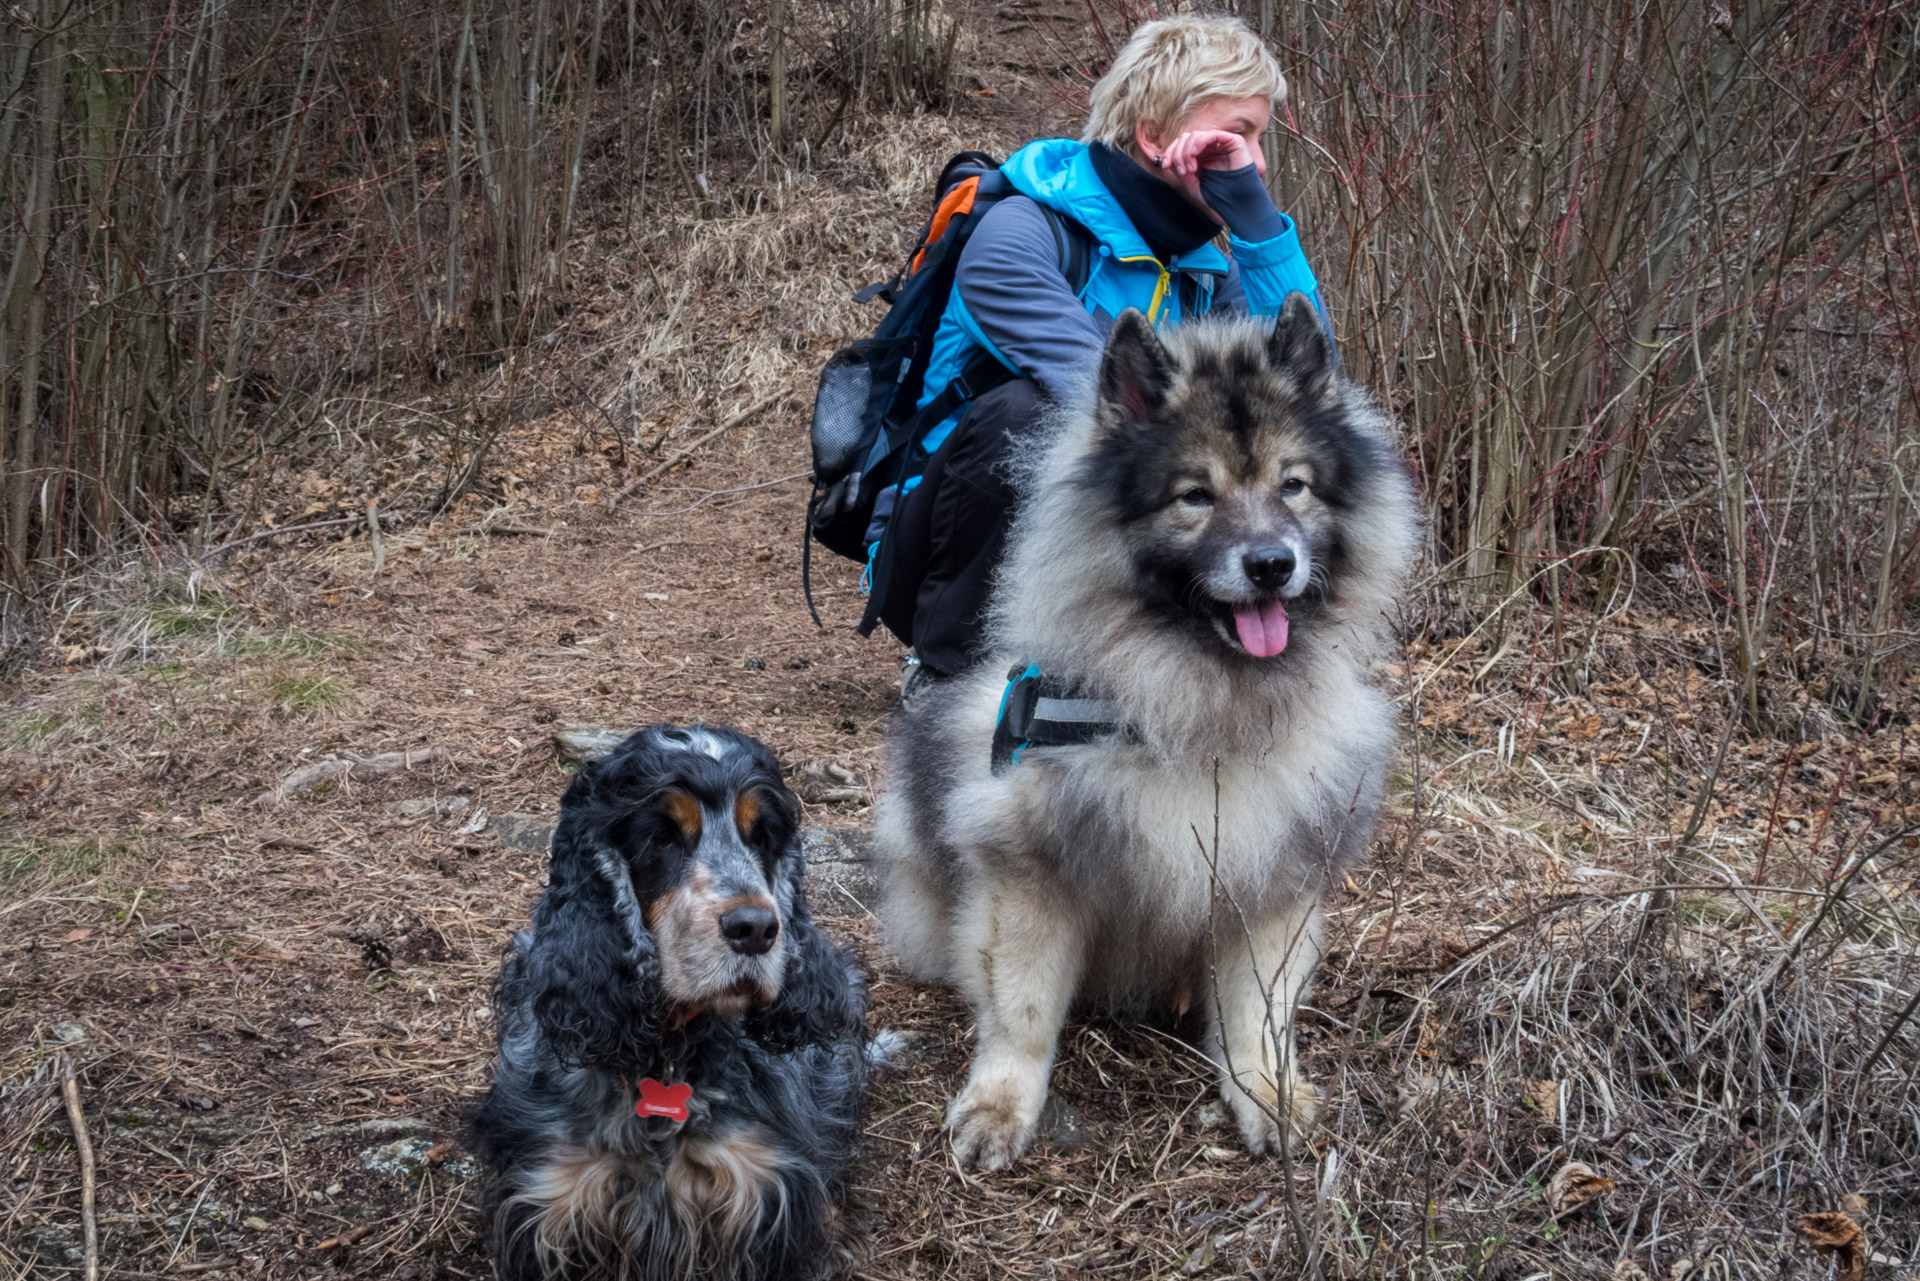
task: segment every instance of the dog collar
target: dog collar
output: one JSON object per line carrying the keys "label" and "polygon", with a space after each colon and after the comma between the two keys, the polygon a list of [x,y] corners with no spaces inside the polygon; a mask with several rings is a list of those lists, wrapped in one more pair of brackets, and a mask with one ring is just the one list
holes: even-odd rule
{"label": "dog collar", "polygon": [[1024,662],[1013,665],[1002,697],[992,743],[992,772],[997,776],[1018,763],[1026,748],[1085,744],[1112,735],[1130,732],[1110,701],[1082,696],[1070,680],[1043,672],[1037,663]]}

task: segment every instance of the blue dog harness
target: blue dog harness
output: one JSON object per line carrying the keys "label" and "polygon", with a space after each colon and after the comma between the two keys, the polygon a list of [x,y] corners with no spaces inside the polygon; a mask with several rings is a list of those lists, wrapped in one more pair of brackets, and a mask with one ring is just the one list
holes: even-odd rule
{"label": "blue dog harness", "polygon": [[1026,748],[1085,744],[1115,734],[1130,733],[1127,726],[1116,717],[1112,702],[1081,696],[1075,686],[1062,677],[1046,675],[1036,663],[1022,661],[1009,670],[992,741],[991,771],[997,776],[1018,763]]}

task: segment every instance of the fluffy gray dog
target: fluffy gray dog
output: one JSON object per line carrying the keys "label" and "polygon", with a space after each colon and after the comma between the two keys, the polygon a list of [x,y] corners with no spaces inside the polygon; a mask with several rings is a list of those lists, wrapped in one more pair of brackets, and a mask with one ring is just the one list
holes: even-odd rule
{"label": "fluffy gray dog", "polygon": [[970,1077],[947,1114],[958,1159],[989,1170],[1007,1166],[1029,1147],[1046,1094],[1059,1030],[1076,994],[1123,1007],[1199,1005],[1226,1102],[1252,1150],[1267,1154],[1312,1120],[1318,1094],[1295,1067],[1291,1023],[1321,946],[1321,899],[1330,876],[1367,849],[1395,742],[1394,709],[1373,681],[1421,534],[1415,495],[1384,416],[1337,372],[1312,304],[1295,293],[1277,321],[1196,322],[1161,337],[1134,311],[1113,326],[1094,391],[1077,412],[1064,412],[1022,465],[1022,502],[992,606],[996,660],[914,698],[889,729],[889,776],[876,821],[884,887],[881,914],[892,953],[916,977],[954,983],[972,1004],[979,1037]]}

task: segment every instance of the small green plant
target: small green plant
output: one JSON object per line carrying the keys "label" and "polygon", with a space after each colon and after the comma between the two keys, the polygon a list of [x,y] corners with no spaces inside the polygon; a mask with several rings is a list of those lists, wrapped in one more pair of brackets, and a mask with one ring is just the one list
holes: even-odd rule
{"label": "small green plant", "polygon": [[1739,905],[1705,896],[1681,896],[1675,904],[1675,917],[1689,924],[1723,924],[1744,914]]}
{"label": "small green plant", "polygon": [[331,675],[304,673],[269,676],[265,691],[268,703],[286,717],[307,718],[342,709],[353,701],[352,693],[345,683]]}
{"label": "small green plant", "polygon": [[172,602],[155,602],[132,612],[138,631],[147,643],[181,639],[214,631],[238,623],[243,610],[237,604],[212,597],[191,604]]}
{"label": "small green plant", "polygon": [[222,647],[223,653],[237,657],[261,656],[294,659],[310,659],[343,654],[354,654],[365,650],[365,643],[360,637],[340,632],[291,630],[277,635],[247,635],[230,637]]}
{"label": "small green plant", "polygon": [[68,717],[38,710],[25,712],[6,721],[4,738],[14,749],[26,749],[53,737],[69,724]]}
{"label": "small green plant", "polygon": [[10,840],[0,843],[0,885],[9,889],[34,888],[42,889],[84,881],[103,874],[123,851],[122,847],[94,838],[75,841],[27,839]]}

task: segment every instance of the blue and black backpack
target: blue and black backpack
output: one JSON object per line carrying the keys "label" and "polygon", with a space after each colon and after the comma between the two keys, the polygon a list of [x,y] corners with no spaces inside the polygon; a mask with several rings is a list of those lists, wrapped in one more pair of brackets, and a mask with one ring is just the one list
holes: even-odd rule
{"label": "blue and black backpack", "polygon": [[[813,465],[802,576],[809,610],[818,625],[810,589],[810,548],[815,540],[830,551],[868,566],[861,585],[870,599],[857,631],[865,637],[876,627],[892,563],[891,518],[899,500],[917,484],[930,458],[924,444],[927,433],[964,404],[1019,375],[985,351],[923,407],[919,406],[936,333],[953,288],[958,259],[987,210],[1017,192],[989,154],[966,150],[948,160],[935,187],[935,206],[907,263],[892,277],[858,291],[856,301],[885,300],[890,308],[874,334],[837,351],[822,369],[810,431]],[[1065,217],[1042,206],[1055,235],[1061,271],[1077,294],[1089,273],[1089,235]]]}

